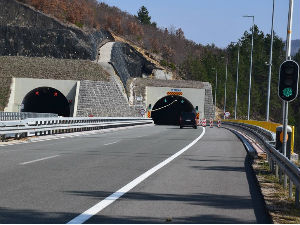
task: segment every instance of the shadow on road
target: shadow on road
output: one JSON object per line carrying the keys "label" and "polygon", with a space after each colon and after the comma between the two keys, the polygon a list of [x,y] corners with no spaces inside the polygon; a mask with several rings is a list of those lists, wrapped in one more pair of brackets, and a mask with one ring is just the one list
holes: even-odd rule
{"label": "shadow on road", "polygon": [[[170,201],[183,202],[194,205],[203,205],[216,208],[233,209],[246,209],[251,208],[251,199],[249,198],[239,196],[211,194],[201,193],[189,195],[167,194],[156,194],[141,192],[132,192],[130,193],[126,193],[122,198],[122,200],[132,200],[155,201]],[[90,191],[86,192],[74,191],[73,191],[67,193],[71,194],[96,198],[102,200],[113,193],[102,191]]]}
{"label": "shadow on road", "polygon": [[0,223],[3,224],[54,224],[58,224],[65,223],[77,216],[77,214],[71,213],[67,213],[47,212],[43,212],[34,210],[22,209],[14,209],[0,207]]}
{"label": "shadow on road", "polygon": [[247,179],[250,191],[253,206],[255,215],[257,220],[257,223],[262,223],[266,224],[273,223],[271,218],[266,207],[266,206],[263,195],[262,196],[261,190],[259,186],[258,181],[252,167],[253,159],[248,153],[247,155],[244,162]]}
{"label": "shadow on road", "polygon": [[253,223],[253,221],[247,221],[234,218],[220,216],[214,215],[201,215],[193,217],[184,217],[168,218],[134,217],[120,217],[120,218],[104,216],[99,216],[95,215],[91,220],[87,221],[87,223],[117,224],[246,224]]}

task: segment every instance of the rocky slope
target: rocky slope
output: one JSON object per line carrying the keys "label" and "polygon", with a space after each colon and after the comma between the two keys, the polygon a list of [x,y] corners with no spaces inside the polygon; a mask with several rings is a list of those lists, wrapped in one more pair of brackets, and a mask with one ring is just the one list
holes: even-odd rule
{"label": "rocky slope", "polygon": [[64,24],[55,19],[35,10],[28,6],[13,0],[0,0],[0,55],[17,55],[35,57],[48,57],[72,59],[84,59],[95,60],[97,56],[97,48],[103,43],[114,40],[111,34],[107,31],[102,29],[97,31],[91,31],[87,33],[73,26]]}

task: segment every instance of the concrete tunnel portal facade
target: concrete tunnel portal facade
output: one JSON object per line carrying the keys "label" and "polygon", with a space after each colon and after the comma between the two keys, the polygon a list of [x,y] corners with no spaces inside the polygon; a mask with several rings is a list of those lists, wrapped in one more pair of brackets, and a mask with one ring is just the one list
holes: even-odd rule
{"label": "concrete tunnel portal facade", "polygon": [[[12,78],[11,92],[7,106],[4,111],[7,112],[39,112],[56,113],[61,116],[71,116],[75,117],[91,110],[97,111],[99,107],[115,110],[116,105],[111,104],[112,98],[107,102],[107,98],[100,102],[99,99],[112,93],[105,92],[101,92],[97,89],[93,89],[95,81],[91,81],[91,85],[86,86],[86,82],[82,85],[82,81],[68,80],[55,80],[45,79],[23,78]],[[144,111],[151,111],[152,117],[156,124],[178,124],[179,120],[179,116],[182,111],[191,112],[197,110],[200,119],[205,118],[211,118],[213,111],[213,107],[210,86],[206,85],[196,88],[183,88],[141,85],[140,93],[133,95],[135,100],[138,96],[140,100],[133,103],[129,102],[129,106],[136,106],[125,110],[134,110],[135,116],[139,116],[143,114],[145,117],[149,114],[144,115]],[[103,87],[106,92],[107,83],[103,84],[99,82],[100,87]],[[133,116],[133,111],[127,113]],[[154,85],[160,85],[163,83],[160,82]],[[98,101],[97,104],[93,104],[94,101]],[[104,116],[100,115],[95,114],[95,116]]]}
{"label": "concrete tunnel portal facade", "polygon": [[48,113],[54,113],[64,117],[68,117],[75,116],[76,110],[76,102],[78,94],[79,82],[71,80],[57,80],[45,79],[23,78],[12,78],[12,83],[10,88],[11,92],[8,104],[4,111],[9,112],[25,112]]}
{"label": "concrete tunnel portal facade", "polygon": [[183,88],[161,87],[152,87],[146,86],[146,103],[147,109],[151,111],[151,117],[156,125],[178,125],[181,112],[195,112],[199,113],[199,119],[204,118],[205,89],[190,88]]}
{"label": "concrete tunnel portal facade", "polygon": [[196,114],[196,110],[192,104],[185,98],[181,96],[173,95],[169,95],[162,98],[156,102],[152,109],[151,116],[155,124],[160,125],[179,125],[179,119],[182,112],[195,112]]}
{"label": "concrete tunnel portal facade", "polygon": [[69,117],[70,115],[70,109],[69,102],[65,96],[58,90],[50,87],[38,87],[29,92],[25,97],[22,102],[22,107],[21,111],[24,112],[47,113],[52,113],[60,115],[58,116]]}

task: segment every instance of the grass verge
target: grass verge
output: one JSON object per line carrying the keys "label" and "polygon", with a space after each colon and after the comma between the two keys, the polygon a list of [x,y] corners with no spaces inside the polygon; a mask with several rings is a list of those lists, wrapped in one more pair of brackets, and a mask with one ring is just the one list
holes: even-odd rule
{"label": "grass verge", "polygon": [[283,186],[276,177],[269,169],[268,163],[265,156],[262,155],[255,159],[253,164],[253,168],[255,172],[263,195],[266,203],[267,208],[271,216],[274,223],[277,224],[300,224],[300,209],[295,207],[295,202],[294,198],[290,200],[288,190],[284,190]]}

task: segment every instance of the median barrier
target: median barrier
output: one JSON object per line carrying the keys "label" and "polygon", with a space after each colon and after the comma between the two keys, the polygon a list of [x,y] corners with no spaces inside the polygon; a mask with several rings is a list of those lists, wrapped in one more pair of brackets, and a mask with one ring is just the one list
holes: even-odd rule
{"label": "median barrier", "polygon": [[53,134],[86,131],[104,129],[118,127],[131,126],[147,124],[154,124],[152,119],[132,117],[75,117],[71,118],[57,117],[50,117],[48,118],[29,118],[24,120],[10,121],[0,121],[0,134],[2,141],[5,141],[6,137],[10,137],[13,135],[17,138],[31,136],[48,135]]}

